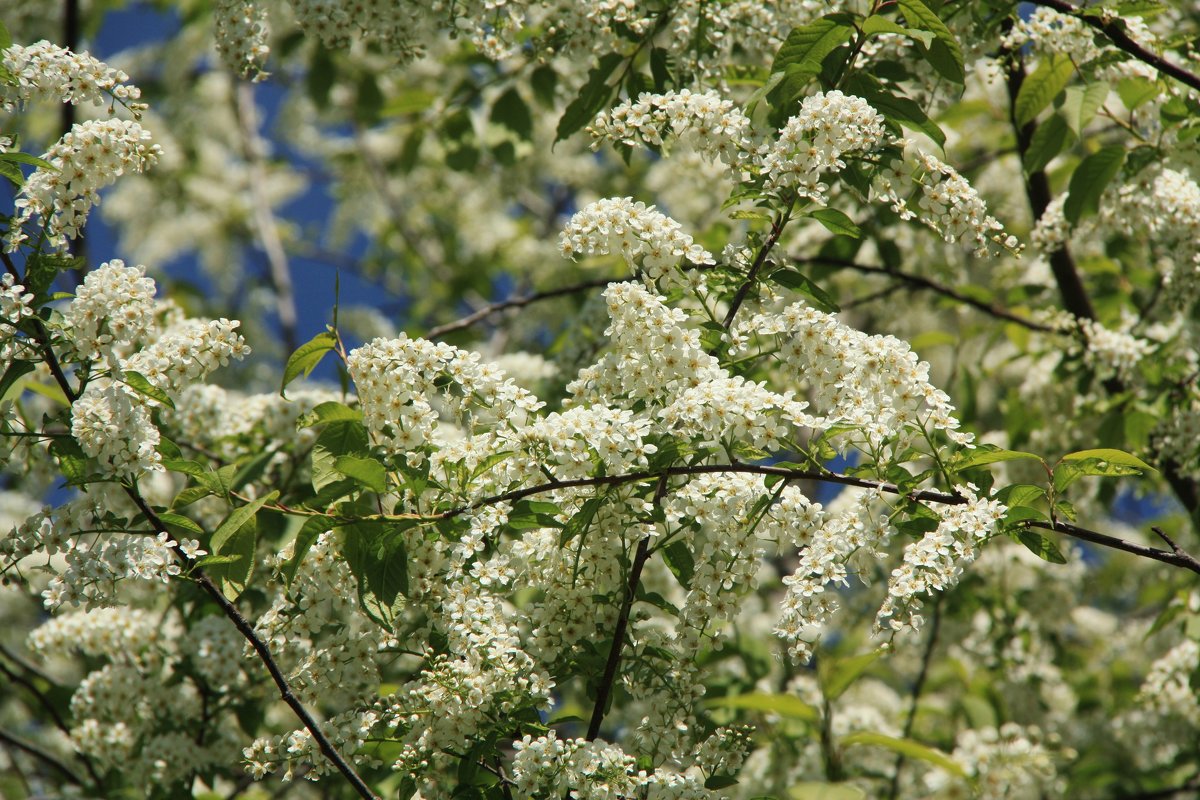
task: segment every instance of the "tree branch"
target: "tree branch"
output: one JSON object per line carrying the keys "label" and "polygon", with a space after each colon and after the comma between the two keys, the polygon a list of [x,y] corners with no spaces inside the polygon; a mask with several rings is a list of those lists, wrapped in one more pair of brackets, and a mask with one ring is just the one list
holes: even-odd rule
{"label": "tree branch", "polygon": [[1120,18],[1115,16],[1109,17],[1083,13],[1081,9],[1061,0],[1032,0],[1033,4],[1043,6],[1078,19],[1103,34],[1119,49],[1131,55],[1138,60],[1196,90],[1200,90],[1200,76],[1146,49],[1127,34]]}
{"label": "tree branch", "polygon": [[883,266],[863,264],[846,259],[815,257],[791,259],[795,264],[823,264],[841,267],[864,273],[885,275],[905,283],[914,289],[928,290],[969,306],[991,316],[1018,324],[1031,330],[1049,333],[1061,332],[1052,326],[1037,322],[1007,309],[1000,305],[979,300],[938,281],[927,277]]}
{"label": "tree branch", "polygon": [[725,329],[730,328],[739,309],[756,279],[768,255],[778,241],[790,217],[794,202],[794,198],[788,205],[787,209],[783,212],[773,221],[770,234],[760,249],[747,275],[746,279],[739,288],[732,301],[722,324]]}
{"label": "tree branch", "polygon": [[1091,543],[1158,561],[1200,574],[1200,560],[1188,554],[1173,544],[1173,551],[1169,552],[1131,542],[1068,523],[1060,521],[1055,522],[1036,520],[1026,520],[1021,523],[1025,528],[1036,528],[1064,534]]}
{"label": "tree branch", "polygon": [[[292,710],[310,733],[322,753],[352,786],[358,795],[366,800],[379,800],[354,769],[336,750],[315,719],[295,695],[265,642],[258,636],[251,624],[202,569],[196,568],[177,543],[174,548],[176,555],[183,563],[191,568],[189,575],[218,605],[252,647],[266,668],[279,690],[281,698]],[[134,487],[125,487],[126,493],[157,532],[170,534],[162,521]]]}
{"label": "tree branch", "polygon": [[87,784],[64,763],[51,753],[0,728],[0,743],[5,743],[11,747],[25,752],[48,765],[65,776],[71,783],[84,788]]}
{"label": "tree branch", "polygon": [[524,307],[534,303],[578,293],[605,286],[624,279],[616,278],[597,278],[571,285],[495,302],[485,306],[460,319],[435,327],[427,333],[425,338],[432,340],[442,337],[449,333],[465,329],[495,314],[508,309]]}
{"label": "tree branch", "polygon": [[[596,698],[586,737],[587,741],[594,741],[598,735],[616,676],[632,606],[635,601],[642,570],[650,554],[649,546],[650,536],[643,536],[640,540],[631,566],[626,592],[613,633],[613,640],[601,679],[597,687]],[[668,476],[664,473],[660,476],[654,498],[654,505],[659,505],[666,493]]]}

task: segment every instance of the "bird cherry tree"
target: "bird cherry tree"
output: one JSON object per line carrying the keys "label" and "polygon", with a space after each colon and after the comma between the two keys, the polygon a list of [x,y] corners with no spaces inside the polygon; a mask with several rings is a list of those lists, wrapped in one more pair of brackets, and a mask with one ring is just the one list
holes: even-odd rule
{"label": "bird cherry tree", "polygon": [[0,280],[0,577],[0,791],[6,797],[402,798],[1181,798],[1200,790],[1200,404],[1197,314],[1200,280],[1198,9],[1186,3],[924,0],[347,2],[343,0],[192,0],[146,3],[13,0],[2,7],[0,173],[6,181]]}

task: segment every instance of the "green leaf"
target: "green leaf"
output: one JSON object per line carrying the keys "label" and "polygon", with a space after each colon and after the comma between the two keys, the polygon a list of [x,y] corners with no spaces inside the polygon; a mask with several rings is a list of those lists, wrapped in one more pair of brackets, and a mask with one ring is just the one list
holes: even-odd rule
{"label": "green leaf", "polygon": [[[1066,462],[1089,461],[1100,461],[1098,468],[1104,468],[1110,465],[1132,469],[1138,472],[1145,471],[1156,472],[1155,468],[1133,455],[1118,449],[1108,448],[1101,448],[1073,452],[1063,456],[1061,461]],[[1088,474],[1114,474],[1107,472],[1087,473]]]}
{"label": "green leaf", "polygon": [[1061,153],[1068,143],[1070,131],[1068,123],[1058,114],[1053,114],[1036,128],[1024,156],[1024,165],[1027,173],[1032,174],[1044,170],[1051,160]]}
{"label": "green leaf", "polygon": [[515,87],[509,89],[496,100],[491,109],[491,121],[511,131],[524,141],[532,141],[533,131],[533,122],[532,115],[528,106]]}
{"label": "green leaf", "polygon": [[596,514],[603,503],[603,498],[596,497],[588,500],[584,503],[580,511],[573,515],[563,528],[559,538],[560,547],[576,537],[582,535],[590,525]]}
{"label": "green leaf", "polygon": [[317,516],[308,518],[297,533],[293,545],[293,554],[281,568],[286,585],[290,587],[298,570],[311,547],[319,537],[323,533],[330,529],[329,519]]}
{"label": "green leaf", "polygon": [[245,589],[253,572],[257,535],[252,516],[248,521],[224,539],[220,552],[214,549],[204,569],[226,597],[232,601],[237,599]]}
{"label": "green leaf", "polygon": [[932,10],[919,0],[899,0],[899,5],[909,27],[927,30],[933,33],[936,39],[927,49],[926,56],[931,66],[944,77],[960,85],[965,82],[964,62],[961,48],[955,36]]}
{"label": "green leaf", "polygon": [[437,95],[424,89],[414,88],[407,88],[395,94],[384,104],[380,113],[385,117],[392,117],[420,113],[431,107],[438,100]]}
{"label": "green leaf", "polygon": [[1041,461],[1041,457],[1028,452],[1008,450],[994,445],[983,444],[971,450],[962,452],[949,464],[949,468],[954,471],[959,471],[988,464],[1012,460],[1030,459]]}
{"label": "green leaf", "polygon": [[1018,126],[1023,126],[1034,120],[1041,111],[1046,108],[1067,85],[1074,74],[1075,68],[1070,59],[1065,56],[1056,54],[1049,57],[1043,58],[1034,72],[1028,75],[1022,83],[1013,107],[1013,115]]}
{"label": "green leaf", "polygon": [[387,491],[387,474],[384,465],[374,458],[349,455],[335,457],[333,466],[336,471],[360,483],[380,495]]}
{"label": "green leaf", "polygon": [[1094,82],[1082,87],[1068,87],[1065,91],[1065,98],[1062,108],[1068,124],[1077,137],[1081,137],[1084,129],[1092,121],[1108,95],[1110,88],[1106,82]]}
{"label": "green leaf", "polygon": [[663,555],[664,561],[681,586],[686,589],[690,587],[690,582],[694,573],[695,565],[692,551],[684,541],[675,541],[660,550]]}
{"label": "green leaf", "polygon": [[996,493],[996,498],[1005,505],[1009,507],[1019,507],[1023,506],[1030,507],[1046,499],[1046,489],[1039,486],[1027,484],[1015,484],[1005,487]]}
{"label": "green leaf", "polygon": [[408,588],[407,557],[403,531],[416,523],[357,522],[337,528],[342,540],[342,550],[348,565],[358,581],[360,588],[368,591],[386,608],[390,608],[398,596],[406,594]]}
{"label": "green leaf", "polygon": [[49,452],[56,458],[60,471],[66,479],[67,485],[82,486],[88,482],[88,458],[76,441],[72,438],[64,436],[52,441],[49,446]]}
{"label": "green leaf", "polygon": [[174,410],[174,403],[168,394],[160,388],[151,383],[145,376],[138,372],[127,369],[123,374],[125,384],[136,392]]}
{"label": "green leaf", "polygon": [[785,267],[775,271],[769,276],[770,280],[786,288],[799,292],[812,302],[813,306],[826,313],[836,313],[840,311],[840,307],[832,297],[811,280],[796,269],[789,267]]}
{"label": "green leaf", "polygon": [[1048,537],[1036,531],[1027,528],[1015,531],[1017,540],[1032,552],[1040,558],[1051,563],[1066,564],[1067,560],[1052,540]]}
{"label": "green leaf", "polygon": [[893,737],[873,732],[859,731],[840,738],[839,743],[844,747],[863,745],[882,747],[909,758],[925,761],[961,778],[966,778],[967,774],[963,767],[943,752],[910,739]]}
{"label": "green leaf", "polygon": [[873,662],[879,658],[881,651],[876,650],[848,658],[828,659],[821,662],[818,671],[819,683],[826,698],[830,701],[834,701],[860,677]]}
{"label": "green leaf", "polygon": [[190,534],[201,536],[204,534],[204,530],[198,523],[183,515],[168,511],[162,511],[157,513],[157,517],[166,525],[172,534],[178,538],[176,531],[185,531]]}
{"label": "green leaf", "polygon": [[289,357],[285,366],[280,393],[284,397],[285,388],[298,377],[309,375],[326,354],[336,346],[338,339],[330,332],[326,331],[316,335],[308,342],[302,345]]}
{"label": "green leaf", "polygon": [[308,412],[297,418],[297,429],[309,427],[319,424],[341,421],[362,421],[362,412],[337,401],[326,401],[319,404]]}
{"label": "green leaf", "polygon": [[504,461],[512,455],[512,451],[505,451],[503,452],[493,453],[480,461],[471,474],[472,479],[476,478],[490,470],[494,466]]}
{"label": "green leaf", "polygon": [[51,163],[39,157],[17,151],[13,151],[0,154],[0,161],[11,163],[16,163],[30,165],[34,166],[39,169],[54,172],[59,172],[58,168]]}
{"label": "green leaf", "polygon": [[564,140],[591,122],[599,112],[607,107],[614,90],[607,82],[618,65],[624,61],[624,57],[617,53],[609,53],[599,59],[596,65],[589,70],[588,77],[576,98],[568,105],[558,123],[556,130],[555,143]]}
{"label": "green leaf", "polygon": [[727,708],[751,711],[810,722],[816,722],[821,718],[817,709],[793,695],[782,694],[752,693],[733,696],[712,698],[704,701],[704,705],[709,708]]}
{"label": "green leaf", "polygon": [[35,370],[38,362],[22,360],[12,360],[0,378],[0,402],[4,401],[10,389],[14,387],[21,378]]}
{"label": "green leaf", "polygon": [[0,22],[0,51],[9,48],[13,43],[11,35],[7,27],[1,19]]}
{"label": "green leaf", "polygon": [[727,774],[719,774],[710,776],[705,780],[704,787],[710,790],[720,790],[738,784],[738,780],[735,776]]}
{"label": "green leaf", "polygon": [[789,66],[800,66],[804,71],[814,67],[813,75],[820,71],[821,63],[827,55],[840,46],[848,42],[855,32],[854,22],[856,17],[845,13],[835,13],[826,15],[809,24],[793,28],[777,52],[771,68],[771,72],[786,72]]}
{"label": "green leaf", "polygon": [[232,510],[214,532],[210,540],[210,548],[212,552],[224,555],[227,542],[251,520],[252,520],[263,505],[276,499],[279,495],[279,491],[273,491],[264,496]]}
{"label": "green leaf", "polygon": [[1084,159],[1074,171],[1069,186],[1069,193],[1063,208],[1064,214],[1068,221],[1076,225],[1083,217],[1098,213],[1100,199],[1106,187],[1118,173],[1124,161],[1125,149],[1123,145],[1117,144],[1104,147]]}
{"label": "green leaf", "polygon": [[854,785],[845,783],[803,782],[792,786],[787,789],[787,794],[790,800],[866,800],[866,791]]}
{"label": "green leaf", "polygon": [[832,208],[824,208],[813,211],[810,216],[818,221],[828,230],[837,235],[842,235],[857,239],[862,238],[862,230],[845,214],[839,210]]}
{"label": "green leaf", "polygon": [[551,66],[544,64],[533,71],[530,78],[530,84],[536,100],[545,107],[552,108],[555,104],[557,81],[557,75]]}
{"label": "green leaf", "polygon": [[865,73],[860,72],[852,75],[847,82],[847,91],[863,98],[893,124],[924,133],[940,147],[945,146],[946,136],[938,125],[930,119],[920,104],[909,98],[899,94],[891,87],[884,88],[877,80]]}
{"label": "green leaf", "polygon": [[929,48],[935,38],[934,34],[930,32],[910,29],[898,24],[889,17],[874,14],[866,18],[862,25],[862,32],[868,36],[876,36],[882,34],[897,34],[921,43],[925,48]]}
{"label": "green leaf", "polygon": [[361,422],[347,420],[330,423],[320,434],[311,452],[312,472],[312,486],[318,493],[323,488],[342,479],[344,475],[338,467],[337,459],[342,456],[353,456],[364,458],[369,457],[368,436],[366,429]]}
{"label": "green leaf", "polygon": [[1143,78],[1126,78],[1117,83],[1116,91],[1126,108],[1131,111],[1159,95],[1161,90],[1156,81]]}

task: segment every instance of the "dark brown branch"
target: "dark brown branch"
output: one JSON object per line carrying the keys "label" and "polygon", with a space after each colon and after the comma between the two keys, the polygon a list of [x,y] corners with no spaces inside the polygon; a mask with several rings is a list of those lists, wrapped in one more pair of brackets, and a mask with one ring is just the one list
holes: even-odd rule
{"label": "dark brown branch", "polygon": [[[191,568],[188,574],[218,605],[252,647],[270,674],[278,689],[283,702],[288,705],[310,733],[322,753],[351,785],[359,796],[371,800],[379,800],[351,765],[337,751],[323,732],[315,719],[295,695],[265,642],[257,634],[251,624],[213,581],[186,556],[177,544],[174,549],[180,560]],[[169,533],[164,523],[134,487],[125,487],[126,494],[145,516],[155,530],[160,533]]]}
{"label": "dark brown branch", "polygon": [[[1096,319],[1096,313],[1069,250],[1064,245],[1049,255],[1050,266],[1063,301],[1064,308],[1076,317],[1092,320]],[[1016,101],[1026,77],[1023,63],[1014,55],[1007,79],[1010,121],[1017,138],[1017,152],[1022,165],[1037,129],[1036,120],[1019,125],[1015,116]],[[1052,199],[1048,177],[1043,169],[1025,175],[1025,189],[1034,222],[1043,216]]]}
{"label": "dark brown branch", "polygon": [[1037,520],[1026,520],[1021,523],[1025,528],[1036,528],[1064,534],[1084,541],[1129,553],[1192,571],[1200,575],[1200,561],[1176,546],[1170,552],[1138,544],[1094,531],[1061,521],[1053,522]]}
{"label": "dark brown branch", "polygon": [[57,757],[41,748],[14,735],[0,728],[0,743],[6,744],[11,747],[25,752],[48,765],[65,776],[71,783],[84,788],[87,784]]}
{"label": "dark brown branch", "polygon": [[1146,49],[1128,35],[1121,20],[1115,17],[1107,19],[1097,15],[1081,13],[1081,9],[1061,0],[1033,0],[1034,4],[1046,7],[1074,17],[1102,33],[1118,48],[1144,63],[1196,90],[1200,90],[1200,76]]}
{"label": "dark brown branch", "polygon": [[967,503],[966,498],[960,495],[928,490],[905,492],[893,483],[865,479],[825,470],[802,470],[763,465],[736,463],[671,467],[661,471],[648,471],[550,482],[514,490],[482,499],[469,505],[451,509],[432,518],[447,519],[456,517],[478,508],[503,502],[515,502],[524,498],[552,491],[571,488],[611,486],[660,480],[664,477],[675,477],[708,474],[740,473],[778,476],[790,480],[809,480],[871,489],[906,497],[912,500],[957,505]]}
{"label": "dark brown branch", "polygon": [[[56,381],[69,402],[74,402],[78,397],[78,393],[72,389],[55,355],[52,347],[49,333],[40,317],[35,315],[32,320],[36,334],[35,339],[42,350],[44,360]],[[8,253],[0,252],[0,259],[2,259],[6,269],[16,280],[23,280],[17,268]]]}
{"label": "dark brown branch", "polygon": [[1015,323],[1031,330],[1050,333],[1059,331],[1052,326],[1037,322],[1007,309],[1000,305],[979,300],[931,278],[878,265],[868,265],[845,259],[816,257],[791,259],[798,264],[823,264],[841,267],[864,273],[885,275],[907,284],[914,289],[924,289],[949,298],[994,317]]}
{"label": "dark brown branch", "polygon": [[465,329],[499,312],[510,309],[523,307],[546,300],[570,295],[601,287],[622,280],[617,278],[597,278],[567,286],[495,302],[485,306],[460,319],[433,328],[425,336],[429,339],[437,339],[449,333]]}
{"label": "dark brown branch", "polygon": [[739,288],[732,301],[722,324],[725,329],[730,328],[739,309],[757,278],[757,276],[770,252],[777,243],[790,217],[793,200],[784,211],[773,221],[770,234],[760,249],[744,281]]}
{"label": "dark brown branch", "polygon": [[[601,680],[597,686],[596,698],[586,737],[587,741],[594,741],[598,735],[616,676],[632,606],[635,601],[642,570],[650,555],[650,536],[643,536],[640,540],[631,566],[625,597],[622,603],[614,630],[612,643]],[[668,476],[664,473],[659,478],[654,499],[655,506],[660,504],[666,493]]]}

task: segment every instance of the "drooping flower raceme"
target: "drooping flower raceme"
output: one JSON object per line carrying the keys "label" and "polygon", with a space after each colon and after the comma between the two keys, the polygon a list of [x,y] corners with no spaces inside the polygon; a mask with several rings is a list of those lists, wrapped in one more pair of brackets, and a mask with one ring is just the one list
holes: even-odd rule
{"label": "drooping flower raceme", "polygon": [[609,112],[602,112],[588,129],[594,139],[592,148],[598,148],[604,140],[633,146],[639,144],[661,147],[673,136],[709,158],[719,160],[731,166],[744,157],[750,148],[750,121],[734,103],[714,92],[695,93],[685,90],[661,94],[641,93],[636,100],[628,100],[616,106]]}
{"label": "drooping flower raceme", "polygon": [[15,77],[15,84],[0,83],[0,107],[7,111],[32,102],[92,103],[96,106],[116,100],[136,113],[146,107],[138,101],[142,94],[137,87],[126,83],[130,77],[121,70],[114,69],[86,53],[76,53],[43,40],[28,46],[13,43],[0,56],[4,67]]}
{"label": "drooping flower raceme", "polygon": [[156,288],[153,280],[145,276],[145,267],[127,267],[122,260],[113,259],[89,273],[63,314],[63,324],[77,356],[84,360],[104,359],[115,369],[117,356],[128,355],[130,348],[144,341],[155,325],[154,317]]}
{"label": "drooping flower raceme", "polygon": [[678,267],[682,259],[696,265],[712,263],[714,257],[683,231],[679,223],[651,207],[627,197],[603,199],[590,204],[573,215],[560,237],[560,249],[564,256],[572,258],[582,255],[620,253],[632,269],[637,269],[638,261],[650,280],[666,275],[669,267]]}
{"label": "drooping flower raceme", "polygon": [[217,0],[213,8],[217,49],[225,64],[237,75],[259,81],[267,77],[264,69],[270,50],[268,43],[269,29],[265,4],[256,0]]}
{"label": "drooping flower raceme", "polygon": [[17,210],[5,246],[10,253],[28,238],[22,227],[38,216],[45,224],[50,245],[62,249],[69,239],[74,239],[85,224],[91,209],[100,202],[99,191],[127,172],[142,172],[155,164],[161,151],[159,146],[151,142],[151,134],[134,121],[112,119],[88,121],[76,124],[43,157],[54,169],[39,168],[26,180],[15,203]]}

